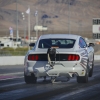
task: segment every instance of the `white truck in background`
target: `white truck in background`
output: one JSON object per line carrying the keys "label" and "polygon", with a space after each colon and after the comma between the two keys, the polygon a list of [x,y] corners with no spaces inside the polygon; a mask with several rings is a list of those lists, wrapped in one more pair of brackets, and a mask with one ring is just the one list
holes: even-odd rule
{"label": "white truck in background", "polygon": [[22,43],[21,38],[18,38],[18,41],[16,41],[16,38],[3,37],[1,38],[0,39],[0,48],[9,47],[15,48],[20,47],[21,47],[21,43],[22,45],[21,41]]}

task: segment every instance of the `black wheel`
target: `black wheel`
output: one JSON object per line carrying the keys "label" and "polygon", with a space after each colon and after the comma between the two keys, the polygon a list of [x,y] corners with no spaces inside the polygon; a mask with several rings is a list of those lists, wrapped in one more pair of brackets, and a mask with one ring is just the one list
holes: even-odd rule
{"label": "black wheel", "polygon": [[85,76],[77,76],[77,82],[80,83],[87,83],[88,81],[88,76],[87,71]]}
{"label": "black wheel", "polygon": [[77,82],[80,83],[88,83],[89,70],[89,61],[88,59],[86,72],[85,76],[77,76]]}
{"label": "black wheel", "polygon": [[35,83],[37,82],[37,79],[34,74],[31,74],[31,76],[26,76],[24,73],[24,79],[26,83],[26,84]]}
{"label": "black wheel", "polygon": [[94,61],[92,63],[92,67],[89,72],[89,77],[92,77],[93,73]]}

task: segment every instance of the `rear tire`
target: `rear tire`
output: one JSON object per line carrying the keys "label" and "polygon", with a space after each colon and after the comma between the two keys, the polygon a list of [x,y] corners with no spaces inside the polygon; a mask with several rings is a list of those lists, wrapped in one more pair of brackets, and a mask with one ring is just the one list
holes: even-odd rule
{"label": "rear tire", "polygon": [[88,83],[88,71],[87,69],[85,76],[77,76],[77,82],[80,83]]}
{"label": "rear tire", "polygon": [[31,76],[26,76],[24,73],[24,79],[26,83],[27,84],[34,83],[34,85],[37,81],[37,76],[36,78],[34,74],[31,74]]}
{"label": "rear tire", "polygon": [[89,70],[88,67],[89,69],[89,61],[88,59],[87,65],[86,69],[87,67],[85,76],[77,76],[77,82],[80,83],[88,83]]}
{"label": "rear tire", "polygon": [[89,77],[92,77],[93,73],[94,61],[92,63],[92,68],[91,68],[89,73]]}

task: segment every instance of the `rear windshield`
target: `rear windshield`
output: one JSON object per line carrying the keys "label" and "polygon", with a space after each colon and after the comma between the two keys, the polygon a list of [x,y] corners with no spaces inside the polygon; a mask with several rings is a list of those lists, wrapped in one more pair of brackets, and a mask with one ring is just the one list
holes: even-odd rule
{"label": "rear windshield", "polygon": [[49,48],[53,47],[60,48],[73,48],[74,44],[75,44],[75,40],[73,39],[41,39],[39,42],[38,48]]}

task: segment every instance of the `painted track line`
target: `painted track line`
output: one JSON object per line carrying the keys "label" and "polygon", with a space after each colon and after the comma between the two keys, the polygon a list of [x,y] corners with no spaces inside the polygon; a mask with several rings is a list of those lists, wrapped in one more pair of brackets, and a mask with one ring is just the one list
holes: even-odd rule
{"label": "painted track line", "polygon": [[4,75],[2,76],[11,75],[15,75],[24,74],[24,72],[15,72],[17,73],[13,73],[1,74],[0,75],[0,76]]}
{"label": "painted track line", "polygon": [[[4,74],[0,74],[0,81],[12,79],[20,78],[24,77],[23,74],[24,76],[24,72],[17,72],[15,73],[10,73]],[[20,75],[22,76],[17,76]]]}
{"label": "painted track line", "polygon": [[0,81],[9,80],[14,79],[23,78],[25,76],[13,76],[15,77],[3,78],[5,79],[0,79]]}
{"label": "painted track line", "polygon": [[18,85],[25,84],[25,82],[19,82],[21,83],[17,83],[6,85],[0,86],[0,88],[2,88],[12,86]]}

